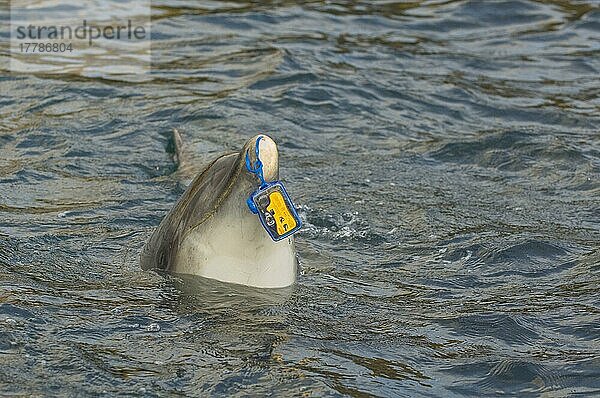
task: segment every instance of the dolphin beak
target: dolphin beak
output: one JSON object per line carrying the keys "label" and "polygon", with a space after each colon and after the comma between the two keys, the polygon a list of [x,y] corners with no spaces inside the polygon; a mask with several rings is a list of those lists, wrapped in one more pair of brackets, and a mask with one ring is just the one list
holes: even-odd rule
{"label": "dolphin beak", "polygon": [[258,159],[262,165],[262,169],[264,180],[267,182],[275,181],[279,179],[279,175],[278,152],[277,147],[273,139],[266,135],[261,134],[251,138],[244,147],[244,156],[247,156],[246,168],[246,172],[251,173],[252,171],[248,169],[248,163],[253,170],[258,164],[256,163]]}

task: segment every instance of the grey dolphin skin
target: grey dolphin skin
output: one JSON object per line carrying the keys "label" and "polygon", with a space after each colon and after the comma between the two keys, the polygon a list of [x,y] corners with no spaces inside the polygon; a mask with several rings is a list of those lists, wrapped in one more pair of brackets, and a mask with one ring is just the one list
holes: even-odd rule
{"label": "grey dolphin skin", "polygon": [[[258,177],[245,168],[246,153],[254,161],[258,135],[247,141],[239,153],[224,154],[213,161],[192,181],[182,196],[158,226],[143,249],[140,259],[142,268],[164,270],[178,273],[193,274],[228,282],[259,287],[273,288],[289,286],[295,282],[297,262],[292,236],[275,243],[263,228],[257,216],[248,209],[246,201],[251,193],[259,187]],[[271,181],[279,179],[278,151],[274,141],[266,135],[260,135],[259,146],[265,179]]]}

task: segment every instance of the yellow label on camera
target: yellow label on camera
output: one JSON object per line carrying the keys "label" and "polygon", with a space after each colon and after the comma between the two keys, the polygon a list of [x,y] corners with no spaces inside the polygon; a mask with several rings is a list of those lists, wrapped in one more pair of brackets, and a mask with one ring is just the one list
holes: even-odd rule
{"label": "yellow label on camera", "polygon": [[273,216],[275,220],[278,234],[282,235],[296,227],[297,224],[295,219],[292,214],[288,208],[283,196],[280,192],[276,191],[269,194],[270,203],[267,209]]}

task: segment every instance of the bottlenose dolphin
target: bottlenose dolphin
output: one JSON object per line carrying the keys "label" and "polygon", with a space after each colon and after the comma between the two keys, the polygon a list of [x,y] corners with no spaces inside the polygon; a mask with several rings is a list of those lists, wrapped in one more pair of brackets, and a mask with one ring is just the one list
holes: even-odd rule
{"label": "bottlenose dolphin", "polygon": [[[249,195],[260,186],[259,177],[248,168],[248,164],[255,164],[259,152],[264,180],[275,181],[279,179],[278,151],[275,142],[267,135],[259,135],[248,140],[239,153],[225,154],[212,161],[190,184],[182,196],[164,218],[142,250],[140,261],[142,268],[164,270],[177,273],[192,274],[227,282],[265,288],[277,288],[289,286],[295,282],[298,264],[292,235],[276,242],[271,238],[261,223],[258,216],[250,211],[247,202]],[[180,138],[175,131],[176,145]]]}

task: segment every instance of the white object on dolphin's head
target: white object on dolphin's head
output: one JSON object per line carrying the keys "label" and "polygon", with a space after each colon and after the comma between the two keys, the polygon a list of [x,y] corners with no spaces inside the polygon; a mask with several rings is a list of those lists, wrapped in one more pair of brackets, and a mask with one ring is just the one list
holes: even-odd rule
{"label": "white object on dolphin's head", "polygon": [[[276,144],[270,137],[261,134],[250,139],[245,146],[248,151],[248,154],[252,162],[256,161],[256,146],[258,141],[260,157],[263,167],[263,173],[265,181],[274,181],[279,179],[279,171],[278,152]],[[242,150],[242,151],[245,155],[246,151]]]}
{"label": "white object on dolphin's head", "polygon": [[256,146],[258,142],[264,177],[267,181],[279,180],[278,150],[275,142],[267,135],[258,135],[247,141],[240,152],[221,156],[208,165],[192,182],[179,200],[163,220],[147,242],[141,254],[141,264],[144,269],[159,269],[179,273],[192,274],[227,282],[266,288],[286,287],[294,283],[297,273],[297,261],[292,236],[275,243],[263,228],[258,217],[249,210],[246,201],[250,195],[260,184],[259,178],[245,167],[246,153],[253,164],[256,160]]}

